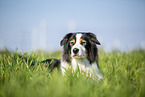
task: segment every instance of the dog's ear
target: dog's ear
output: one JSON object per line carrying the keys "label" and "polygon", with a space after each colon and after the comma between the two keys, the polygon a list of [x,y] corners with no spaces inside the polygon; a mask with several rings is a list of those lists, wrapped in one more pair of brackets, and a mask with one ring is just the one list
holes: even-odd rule
{"label": "dog's ear", "polygon": [[66,44],[67,44],[67,43],[69,39],[73,34],[74,33],[69,33],[61,40],[60,45],[62,46]]}
{"label": "dog's ear", "polygon": [[88,32],[90,33],[86,33],[86,34],[90,39],[91,42],[96,44],[101,45],[101,44],[97,39],[95,34]]}

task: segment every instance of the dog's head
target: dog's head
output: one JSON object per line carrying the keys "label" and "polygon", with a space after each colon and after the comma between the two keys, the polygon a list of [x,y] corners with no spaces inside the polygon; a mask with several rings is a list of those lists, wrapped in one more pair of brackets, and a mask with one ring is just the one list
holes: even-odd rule
{"label": "dog's head", "polygon": [[60,44],[64,47],[63,56],[63,60],[68,61],[66,62],[71,62],[71,59],[74,58],[76,59],[81,58],[87,58],[90,62],[91,63],[95,61],[96,60],[97,52],[97,48],[96,44],[100,45],[100,43],[97,39],[95,35],[92,33],[87,33],[80,32],[76,33],[69,33],[62,39]]}

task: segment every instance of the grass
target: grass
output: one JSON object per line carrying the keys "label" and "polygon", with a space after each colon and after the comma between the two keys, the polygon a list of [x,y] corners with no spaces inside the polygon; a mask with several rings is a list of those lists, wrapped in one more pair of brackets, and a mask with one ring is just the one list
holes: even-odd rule
{"label": "grass", "polygon": [[[104,79],[100,81],[93,80],[92,78],[88,78],[85,76],[80,74],[77,78],[77,75],[71,73],[71,70],[68,70],[68,72],[66,76],[62,76],[60,72],[56,69],[51,73],[49,72],[47,67],[43,67],[40,65],[35,65],[33,69],[29,67],[31,63],[32,62],[26,62],[23,60],[17,57],[17,53],[3,52],[0,53],[0,97],[145,97],[145,50],[135,50],[127,53],[115,52],[115,51],[110,53],[104,52],[99,52],[99,59],[100,67],[104,77]],[[43,60],[47,58],[60,58],[62,53],[62,52],[57,51],[59,52],[49,53],[33,53],[35,52],[25,54],[29,59],[30,57],[32,61],[38,61]]]}

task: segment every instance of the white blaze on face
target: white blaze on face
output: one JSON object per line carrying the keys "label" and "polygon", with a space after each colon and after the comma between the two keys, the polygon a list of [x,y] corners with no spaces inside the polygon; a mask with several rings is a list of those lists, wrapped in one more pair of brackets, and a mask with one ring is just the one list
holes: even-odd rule
{"label": "white blaze on face", "polygon": [[[76,34],[76,43],[73,45],[71,51],[72,49],[71,53],[72,51],[71,55],[72,57],[77,58],[82,58],[86,57],[85,49],[86,48],[82,46],[81,43],[80,38],[81,40],[82,34]],[[76,54],[73,53],[73,49],[75,48],[79,49],[79,52]],[[74,55],[75,55],[75,56],[74,57]]]}

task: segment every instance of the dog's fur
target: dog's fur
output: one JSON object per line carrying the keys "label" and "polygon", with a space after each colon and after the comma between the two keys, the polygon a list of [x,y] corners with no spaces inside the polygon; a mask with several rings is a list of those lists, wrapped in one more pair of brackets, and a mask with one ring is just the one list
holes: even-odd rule
{"label": "dog's fur", "polygon": [[[43,66],[48,67],[48,69],[50,72],[54,70],[55,68],[60,69],[60,60],[58,59],[46,59],[42,61],[38,62],[34,60],[31,59],[33,58],[29,58],[21,55],[17,55],[18,57],[26,62],[27,62],[32,65],[29,66],[32,67],[36,64],[39,64],[37,65],[41,64]],[[16,55],[15,58],[16,60]]]}
{"label": "dog's fur", "polygon": [[[77,67],[78,69],[79,67],[80,71],[85,71],[87,74],[87,76],[94,76],[95,78],[102,79],[103,77],[99,68],[98,57],[98,50],[97,45],[100,45],[100,43],[97,39],[95,35],[92,33],[88,33],[79,32],[75,33],[69,33],[61,40],[60,45],[63,46],[63,54],[61,59],[60,60],[56,59],[47,59],[43,61],[39,62],[36,63],[41,64],[45,64],[45,66],[48,66],[50,71],[57,67],[57,68],[61,70],[62,74],[65,75],[67,69],[72,68],[74,72],[75,71]],[[32,66],[34,66],[36,62],[32,62],[31,65]],[[30,61],[30,59],[24,58],[27,62],[27,60]],[[22,58],[22,56],[19,56],[19,58]]]}
{"label": "dog's fur", "polygon": [[96,44],[99,45],[100,45],[100,43],[97,39],[95,35],[92,33],[87,33],[79,32],[77,33],[68,33],[61,41],[61,46],[63,46],[63,54],[61,60],[61,69],[63,76],[66,72],[66,68],[67,69],[71,67],[72,67],[74,71],[75,71],[78,66],[79,68],[79,69],[84,71],[88,73],[88,75],[92,76],[92,75],[98,78],[98,79],[102,79],[103,78],[101,72],[99,68],[98,61],[98,50]]}

